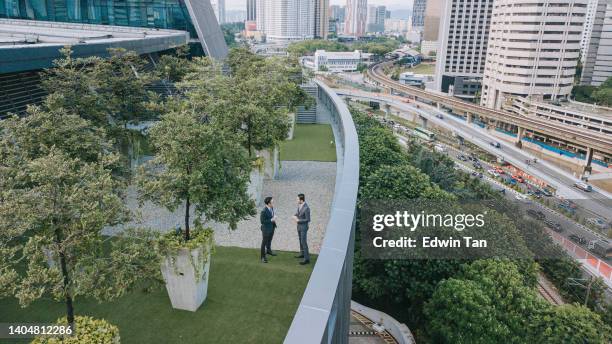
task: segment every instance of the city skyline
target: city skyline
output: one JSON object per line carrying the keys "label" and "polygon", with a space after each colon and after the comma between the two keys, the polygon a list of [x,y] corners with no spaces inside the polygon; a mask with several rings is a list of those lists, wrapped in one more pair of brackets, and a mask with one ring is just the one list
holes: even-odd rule
{"label": "city skyline", "polygon": [[[412,7],[413,0],[378,0],[374,1],[368,1],[369,4],[380,6],[386,6],[388,10],[393,10],[408,9]],[[246,0],[226,0],[225,7],[226,5],[226,10],[246,10]],[[346,0],[330,0],[330,5],[346,5]]]}

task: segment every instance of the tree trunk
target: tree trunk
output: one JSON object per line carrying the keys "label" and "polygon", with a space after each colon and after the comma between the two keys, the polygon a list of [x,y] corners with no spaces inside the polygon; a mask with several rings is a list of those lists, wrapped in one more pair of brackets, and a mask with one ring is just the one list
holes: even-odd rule
{"label": "tree trunk", "polygon": [[190,238],[190,220],[189,222],[190,214],[190,200],[188,195],[186,198],[185,223],[185,241],[188,241]]}
{"label": "tree trunk", "polygon": [[[74,314],[73,301],[69,291],[69,283],[70,281],[67,266],[65,253],[62,248],[59,251],[60,265],[62,273],[63,279],[63,284],[65,296],[67,321],[70,325],[74,324]],[[56,243],[60,248],[62,240],[60,229],[56,227],[55,233],[56,239]]]}
{"label": "tree trunk", "polygon": [[251,120],[250,115],[247,119],[247,145],[249,157],[250,159],[252,156],[252,135]]}

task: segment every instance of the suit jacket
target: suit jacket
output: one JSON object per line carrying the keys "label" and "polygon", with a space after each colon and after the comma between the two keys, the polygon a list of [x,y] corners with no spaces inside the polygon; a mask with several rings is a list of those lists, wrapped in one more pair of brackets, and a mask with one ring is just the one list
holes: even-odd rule
{"label": "suit jacket", "polygon": [[260,216],[261,230],[265,232],[273,232],[276,227],[276,223],[271,221],[273,217],[273,213],[272,212],[268,207],[263,207],[265,208],[261,211]]}
{"label": "suit jacket", "polygon": [[297,229],[300,230],[307,230],[309,225],[309,223],[311,220],[310,215],[310,211],[309,207],[307,203],[304,203],[300,210],[299,205],[295,215],[298,219],[297,224]]}

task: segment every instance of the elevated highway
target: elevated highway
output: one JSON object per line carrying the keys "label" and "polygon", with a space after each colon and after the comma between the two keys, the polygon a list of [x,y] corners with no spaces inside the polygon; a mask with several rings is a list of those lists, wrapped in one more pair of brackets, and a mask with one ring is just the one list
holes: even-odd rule
{"label": "elevated highway", "polygon": [[404,85],[387,77],[382,69],[389,61],[370,66],[367,72],[368,79],[380,87],[395,92],[400,92],[414,99],[422,100],[437,106],[448,108],[456,113],[465,115],[470,123],[475,115],[491,124],[497,121],[514,125],[518,127],[517,144],[519,146],[525,130],[529,130],[560,139],[577,146],[583,147],[587,154],[586,168],[589,169],[594,151],[612,155],[612,136],[591,131],[580,128],[556,123],[537,118],[532,118],[503,111],[491,109],[457,99],[453,97],[421,89],[417,87]]}

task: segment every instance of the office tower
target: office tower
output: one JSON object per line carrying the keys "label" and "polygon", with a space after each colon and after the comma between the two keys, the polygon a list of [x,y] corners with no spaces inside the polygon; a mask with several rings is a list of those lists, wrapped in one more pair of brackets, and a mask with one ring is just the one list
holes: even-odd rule
{"label": "office tower", "polygon": [[283,42],[310,39],[314,39],[315,13],[315,0],[258,0],[256,6],[257,27],[259,31],[264,32],[268,41],[279,42]]}
{"label": "office tower", "polygon": [[605,3],[606,0],[588,0],[587,9],[585,17],[582,35],[581,40],[581,62],[584,64],[590,40],[593,30],[593,26],[595,18],[597,8],[599,3]]}
{"label": "office tower", "polygon": [[315,29],[314,36],[318,38],[326,39],[329,31],[329,0],[315,0],[314,31]]}
{"label": "office tower", "polygon": [[384,28],[386,13],[386,7],[384,6],[368,5],[367,22],[367,32],[375,33],[380,32],[384,32]]}
{"label": "office tower", "polygon": [[412,23],[412,27],[415,29],[422,29],[424,25],[424,18],[426,7],[427,0],[414,0],[413,5]]}
{"label": "office tower", "polygon": [[[473,100],[479,92],[485,64],[490,23],[494,0],[447,0],[441,6],[441,13],[439,31],[437,35],[438,39],[438,45],[435,78],[435,89],[466,100]],[[428,27],[428,37],[433,38],[435,31],[432,27]],[[434,12],[436,7],[433,3],[429,12]]]}
{"label": "office tower", "polygon": [[210,2],[212,6],[216,17],[219,24],[222,24],[226,22],[225,13],[225,0],[210,0]]}
{"label": "office tower", "polygon": [[360,37],[364,36],[366,31],[367,9],[367,0],[347,0],[345,19],[345,24],[344,33],[351,36]]}
{"label": "office tower", "polygon": [[330,19],[341,22],[344,22],[345,18],[345,7],[343,6],[334,5],[330,6],[330,12],[329,10]]}
{"label": "office tower", "polygon": [[429,0],[426,4],[424,23],[421,45],[421,53],[426,56],[437,55],[438,53],[438,43],[440,20],[443,4],[443,0]]}
{"label": "office tower", "polygon": [[[598,0],[594,7],[591,32],[587,46],[583,55],[583,68],[580,83],[583,85],[600,86],[607,78],[612,77],[612,0]],[[591,1],[588,5],[591,6]]]}
{"label": "office tower", "polygon": [[526,2],[522,0],[496,0],[494,4],[483,82],[481,104],[491,108],[500,109],[514,97],[535,97],[535,99],[552,100],[566,97],[570,94],[580,52],[580,41],[588,0],[543,0],[539,2]]}
{"label": "office tower", "polygon": [[247,21],[256,21],[257,16],[256,15],[256,6],[257,0],[247,0]]}

